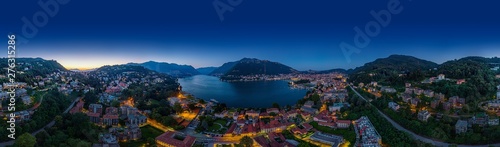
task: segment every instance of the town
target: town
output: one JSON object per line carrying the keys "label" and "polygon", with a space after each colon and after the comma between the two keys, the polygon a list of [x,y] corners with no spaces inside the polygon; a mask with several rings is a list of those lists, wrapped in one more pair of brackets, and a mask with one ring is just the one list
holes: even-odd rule
{"label": "town", "polygon": [[[33,80],[33,85],[24,82],[10,83],[3,83],[2,90],[15,88],[17,98],[23,103],[18,106],[18,111],[14,112],[15,117],[11,118],[9,113],[1,113],[7,119],[15,119],[17,124],[21,126],[29,125],[33,119],[40,121],[37,116],[39,111],[43,111],[48,100],[44,96],[50,92],[59,93],[70,100],[64,104],[70,104],[63,113],[64,117],[79,116],[83,113],[89,123],[96,127],[90,138],[97,138],[96,142],[92,142],[92,146],[122,146],[127,143],[135,144],[139,146],[209,146],[243,144],[247,139],[259,146],[298,146],[302,144],[308,144],[314,146],[362,146],[369,145],[380,146],[382,142],[380,136],[367,117],[362,117],[356,120],[344,119],[341,112],[352,107],[347,101],[349,97],[347,89],[346,75],[338,73],[324,74],[305,74],[282,77],[291,80],[308,80],[312,90],[294,106],[286,107],[275,106],[267,108],[236,108],[228,107],[214,100],[204,100],[183,92],[181,86],[167,83],[172,80],[162,75],[143,71],[126,66],[108,66],[96,71],[58,71],[42,76],[36,76]],[[167,96],[159,99],[145,99],[136,93],[136,89],[157,87],[164,85],[176,86],[174,93],[153,95],[148,97]],[[33,134],[35,136],[47,132],[47,128],[55,127],[60,123],[48,123],[45,127]],[[0,95],[4,102],[8,96],[7,91],[2,91]],[[168,106],[157,107],[160,103]],[[44,66],[37,62],[35,66]],[[98,94],[97,89],[103,89]],[[33,67],[29,63],[26,67]]]}

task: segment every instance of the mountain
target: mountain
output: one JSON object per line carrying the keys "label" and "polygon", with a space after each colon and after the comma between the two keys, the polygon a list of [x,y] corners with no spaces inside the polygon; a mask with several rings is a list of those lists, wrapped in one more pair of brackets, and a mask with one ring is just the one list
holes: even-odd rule
{"label": "mountain", "polygon": [[147,61],[149,62],[141,63],[130,63],[127,65],[139,65],[151,70],[158,71],[156,72],[164,73],[170,75],[174,77],[182,77],[195,75],[200,74],[195,68],[189,65],[180,65],[173,63],[157,62],[151,61]]}
{"label": "mountain", "polygon": [[203,67],[201,68],[197,68],[196,70],[201,74],[207,75],[211,73],[219,67]]}
{"label": "mountain", "polygon": [[225,74],[235,66],[239,61],[234,61],[236,62],[228,62],[223,64],[223,65],[216,69],[212,71],[209,75],[217,76],[221,76]]}
{"label": "mountain", "polygon": [[[368,83],[372,81],[385,82],[389,82],[401,84],[402,82],[404,85],[404,80],[413,80],[417,81],[423,79],[425,74],[423,71],[436,68],[438,67],[438,64],[430,61],[425,60],[410,56],[402,55],[392,55],[388,57],[376,59],[375,61],[367,63],[364,65],[348,71],[350,75],[350,81],[358,83],[361,82]],[[403,75],[407,77],[403,78],[397,78]]]}
{"label": "mountain", "polygon": [[[274,62],[266,60],[261,60],[253,58],[244,58],[234,63],[227,63],[222,66],[217,70],[220,71],[225,71],[227,70],[222,77],[224,78],[233,77],[245,76],[252,75],[275,75],[282,74],[297,73],[298,71],[290,67],[277,62]],[[234,64],[232,67],[230,65]]]}
{"label": "mountain", "polygon": [[[15,61],[16,65],[15,69],[18,74],[16,74],[16,81],[21,82],[26,82],[30,84],[34,82],[34,81],[33,77],[38,76],[46,77],[47,74],[51,74],[58,71],[68,71],[68,70],[55,60],[47,60],[40,58],[15,58]],[[2,69],[0,69],[0,73],[3,75],[7,75],[8,59],[9,58],[0,58],[0,67],[2,67]],[[1,82],[6,82],[7,78],[3,78]]]}
{"label": "mountain", "polygon": [[345,73],[349,72],[345,69],[338,68],[336,69],[325,70],[317,71],[315,70],[301,71],[301,73],[308,74],[321,74],[336,73]]}

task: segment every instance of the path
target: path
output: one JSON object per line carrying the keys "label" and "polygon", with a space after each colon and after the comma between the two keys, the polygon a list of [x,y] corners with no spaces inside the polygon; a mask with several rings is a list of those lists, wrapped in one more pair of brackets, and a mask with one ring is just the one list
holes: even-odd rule
{"label": "path", "polygon": [[[381,115],[388,121],[397,129],[401,131],[405,132],[409,134],[413,137],[413,139],[422,141],[423,142],[431,144],[435,146],[439,146],[446,147],[450,145],[454,145],[456,144],[451,144],[444,142],[432,139],[416,134],[413,132],[408,130],[401,126],[386,115],[377,108],[370,103],[370,105],[371,105],[376,108],[379,114]],[[500,143],[496,143],[498,144],[482,145],[456,145],[459,147],[481,147],[496,146],[500,146]],[[350,85],[348,86],[360,97],[366,101],[369,102],[369,101],[360,94]]]}

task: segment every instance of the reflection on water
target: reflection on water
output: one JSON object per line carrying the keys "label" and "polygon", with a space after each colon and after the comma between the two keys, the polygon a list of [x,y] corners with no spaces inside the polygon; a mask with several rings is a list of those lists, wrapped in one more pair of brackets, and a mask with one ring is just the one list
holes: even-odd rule
{"label": "reflection on water", "polygon": [[242,82],[222,82],[217,77],[202,75],[197,75],[195,76],[179,79],[179,82],[182,86],[184,91],[188,92],[198,97],[206,100],[215,99],[220,102],[225,103],[230,107],[271,107],[272,103],[276,102],[282,106],[295,104],[298,99],[302,98],[305,94],[307,90],[291,89],[288,86],[287,81],[264,81]]}

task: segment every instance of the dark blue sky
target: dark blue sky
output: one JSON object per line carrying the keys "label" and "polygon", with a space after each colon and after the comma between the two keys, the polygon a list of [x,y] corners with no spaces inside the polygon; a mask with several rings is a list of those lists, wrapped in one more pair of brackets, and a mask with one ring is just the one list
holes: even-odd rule
{"label": "dark blue sky", "polygon": [[[401,54],[410,55],[440,63],[449,60],[473,55],[490,57],[500,55],[500,8],[500,2],[492,0],[463,1],[409,0],[394,1],[386,0],[377,1],[363,0],[318,0],[314,1],[298,0],[294,1],[276,0],[244,0],[238,5],[233,6],[226,0],[217,0],[234,10],[225,12],[221,21],[211,0],[172,0],[168,1],[154,0],[144,1],[56,0],[41,0],[41,2],[58,2],[59,11],[51,16],[35,1],[26,0],[6,1],[0,6],[1,20],[0,34],[14,33],[30,42],[22,43],[18,40],[17,53],[19,57],[41,57],[47,59],[55,59],[68,68],[87,68],[110,64],[117,64],[131,62],[142,62],[150,60],[192,65],[196,67],[219,66],[226,62],[238,60],[244,57],[252,57],[280,62],[300,70],[314,69],[353,68],[382,57],[386,57],[392,54]],[[380,26],[380,32],[370,38],[370,43],[363,48],[359,48],[360,52],[350,55],[348,60],[339,46],[342,41],[355,46],[354,39],[356,33],[353,28],[358,27],[364,30],[366,25],[375,20],[370,11],[378,12],[388,9],[388,3],[396,4],[400,2],[400,13],[391,15],[391,21],[384,27]],[[38,21],[44,20],[43,15],[47,16],[47,24],[32,24],[39,31],[35,33],[23,31],[24,23],[21,18],[26,17],[29,22],[33,23],[33,16],[38,16]]]}

